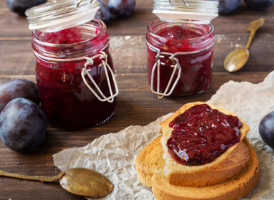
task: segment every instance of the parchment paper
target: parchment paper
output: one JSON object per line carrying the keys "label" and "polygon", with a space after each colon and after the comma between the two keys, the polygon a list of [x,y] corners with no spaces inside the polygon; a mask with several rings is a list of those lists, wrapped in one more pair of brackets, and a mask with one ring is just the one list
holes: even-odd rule
{"label": "parchment paper", "polygon": [[[135,158],[142,148],[150,141],[159,135],[160,128],[159,123],[172,114],[169,114],[160,118],[146,126],[131,126],[117,133],[112,133],[103,136],[95,140],[86,146],[81,148],[77,148],[67,149],[53,155],[54,163],[61,171],[65,171],[70,168],[80,167],[93,169],[105,175],[111,180],[114,185],[114,191],[104,199],[117,200],[154,200],[151,190],[138,182],[135,167]],[[259,183],[256,188],[251,191],[248,196],[242,199],[274,199],[274,150],[265,144],[259,136],[258,127],[260,120],[268,113],[274,110],[274,72],[271,72],[261,84],[252,84],[248,82],[243,82],[239,83],[232,81],[224,84],[208,102],[216,106],[225,108],[235,113],[250,125],[251,129],[247,136],[258,156],[260,164],[261,176]]]}

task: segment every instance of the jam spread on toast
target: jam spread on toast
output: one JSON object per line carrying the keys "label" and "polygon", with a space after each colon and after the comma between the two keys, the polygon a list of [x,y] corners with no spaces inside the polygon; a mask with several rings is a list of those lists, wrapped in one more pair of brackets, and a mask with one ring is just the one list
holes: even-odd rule
{"label": "jam spread on toast", "polygon": [[212,108],[206,104],[200,104],[190,108],[170,122],[169,127],[173,128],[171,135],[167,142],[168,151],[174,160],[180,164],[193,166],[194,165],[201,165],[210,163],[232,146],[236,144],[240,141],[241,133],[240,129],[243,125],[237,116],[227,115],[217,110]]}

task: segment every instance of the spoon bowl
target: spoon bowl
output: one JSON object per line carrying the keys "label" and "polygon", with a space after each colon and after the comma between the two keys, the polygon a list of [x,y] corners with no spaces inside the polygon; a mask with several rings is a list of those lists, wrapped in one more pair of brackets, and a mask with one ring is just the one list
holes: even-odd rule
{"label": "spoon bowl", "polygon": [[249,52],[248,50],[252,41],[253,38],[257,30],[264,25],[265,20],[266,19],[262,18],[251,22],[247,30],[250,31],[250,35],[248,41],[248,42],[245,48],[238,49],[231,52],[225,59],[224,64],[224,68],[229,72],[235,72],[241,69],[246,63],[249,57]]}
{"label": "spoon bowl", "polygon": [[60,184],[63,188],[71,193],[82,196],[89,197],[97,197],[95,198],[103,197],[107,195],[112,192],[113,188],[113,186],[109,179],[97,172],[92,170],[81,168],[71,168],[73,169],[68,169],[65,173],[65,174],[60,180]]}
{"label": "spoon bowl", "polygon": [[226,58],[224,62],[224,68],[229,72],[235,72],[239,70],[245,65],[248,60],[249,56],[249,51],[247,49],[241,48],[236,50],[235,50],[230,53]]}

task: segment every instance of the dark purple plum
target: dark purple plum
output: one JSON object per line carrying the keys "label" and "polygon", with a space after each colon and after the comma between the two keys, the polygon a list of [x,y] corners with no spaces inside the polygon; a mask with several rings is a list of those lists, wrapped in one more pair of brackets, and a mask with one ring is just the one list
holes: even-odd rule
{"label": "dark purple plum", "polygon": [[273,4],[274,0],[244,0],[247,5],[254,9],[259,10],[264,10],[271,6]]}
{"label": "dark purple plum", "polygon": [[114,16],[119,17],[121,18],[130,16],[133,12],[135,7],[135,0],[110,0],[108,6],[110,11]]}
{"label": "dark purple plum", "polygon": [[32,101],[37,104],[41,103],[40,102],[39,94],[37,86],[35,83],[26,79],[16,79],[0,84],[0,113],[6,105],[12,100],[16,98],[23,98],[28,99]]}
{"label": "dark purple plum", "polygon": [[21,98],[17,98],[8,103],[5,107],[1,113],[0,118],[0,136],[2,141],[6,146],[15,151],[22,152],[28,152],[33,150],[37,148],[43,141],[46,133],[47,127],[47,121],[45,115],[38,105],[29,100]]}
{"label": "dark purple plum", "polygon": [[264,142],[273,148],[274,148],[274,111],[272,111],[264,117],[261,121],[259,125],[259,131],[260,135]]}
{"label": "dark purple plum", "polygon": [[100,8],[97,12],[95,16],[95,18],[99,19],[105,22],[108,22],[110,19],[111,15],[108,7],[106,2],[103,0],[98,0],[100,4]]}
{"label": "dark purple plum", "polygon": [[10,10],[20,15],[25,15],[25,11],[30,8],[47,2],[47,0],[6,0],[7,2],[7,4]]}
{"label": "dark purple plum", "polygon": [[226,15],[231,13],[237,9],[240,5],[241,4],[241,0],[219,0],[219,14],[224,15]]}

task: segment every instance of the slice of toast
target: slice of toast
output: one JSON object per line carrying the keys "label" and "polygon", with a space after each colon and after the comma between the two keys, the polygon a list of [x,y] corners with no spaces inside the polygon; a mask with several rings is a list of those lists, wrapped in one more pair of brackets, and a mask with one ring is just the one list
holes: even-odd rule
{"label": "slice of toast", "polygon": [[212,200],[232,200],[237,199],[248,194],[250,190],[256,186],[259,180],[260,175],[258,159],[256,154],[252,147],[249,143],[246,137],[243,142],[247,147],[249,151],[250,155],[250,159],[247,166],[244,168],[237,174],[231,178],[221,183],[208,186],[200,187],[189,187],[172,185],[168,180],[163,174],[157,174],[153,175],[152,180],[152,187],[153,193],[157,200]]}
{"label": "slice of toast", "polygon": [[[244,140],[234,152],[230,154],[226,161],[220,164],[219,173],[218,173],[212,168],[213,171],[204,173],[209,173],[221,176],[235,165],[235,172],[239,171],[230,178],[219,183],[212,185],[201,187],[191,187],[174,185],[169,182],[168,178],[163,175],[164,161],[162,158],[163,151],[161,151],[161,145],[160,143],[161,135],[144,147],[137,157],[136,159],[137,179],[143,184],[153,189],[153,193],[157,200],[199,200],[203,199],[208,200],[230,200],[237,199],[248,194],[250,190],[256,186],[260,176],[258,159],[256,154],[246,138]],[[245,157],[248,151],[248,162],[245,159],[235,161],[234,156],[238,158]],[[200,178],[201,174],[198,176],[192,177],[192,179]],[[240,171],[237,166],[242,166]]]}
{"label": "slice of toast", "polygon": [[[165,161],[165,165],[163,173],[168,179],[171,184],[185,186],[194,186],[192,187],[203,186],[213,184],[220,182],[224,178],[229,178],[234,174],[233,170],[231,170],[231,173],[227,173],[227,177],[223,176],[223,177],[211,175],[211,178],[207,181],[196,181],[196,179],[193,181],[185,181],[186,177],[194,175],[196,178],[196,173],[198,177],[200,174],[204,174],[204,172],[211,171],[218,169],[221,165],[221,163],[225,161],[230,154],[238,148],[239,144],[241,144],[247,133],[250,129],[246,123],[240,119],[243,125],[240,130],[241,132],[240,142],[236,144],[231,147],[213,161],[207,164],[196,166],[188,166],[177,163],[170,155],[168,152],[167,141],[170,137],[173,129],[169,127],[169,123],[175,119],[179,115],[183,113],[188,109],[196,105],[203,104],[207,104],[203,102],[197,102],[193,103],[186,104],[177,111],[171,116],[161,123],[162,131],[162,137],[161,141],[164,152],[163,157]],[[237,116],[237,115],[227,110],[221,108],[217,108],[208,104],[212,109],[216,109],[225,114],[230,115]],[[239,168],[232,168],[237,171]]]}
{"label": "slice of toast", "polygon": [[163,150],[160,142],[161,136],[160,136],[153,140],[144,147],[138,155],[136,159],[136,161],[137,179],[144,185],[150,187],[152,186],[152,176],[156,173],[162,173],[165,163],[164,159],[162,157],[164,152]]}
{"label": "slice of toast", "polygon": [[[181,185],[192,186],[196,187],[202,185],[209,185],[222,182],[226,180],[239,173],[242,169],[246,167],[250,160],[249,151],[245,144],[241,143],[235,151],[231,153],[228,157],[217,165],[216,166],[199,171],[194,171],[194,173],[186,171],[185,174],[181,172],[179,180],[175,173],[168,177],[169,182],[176,185]],[[162,174],[165,164],[163,157],[163,151],[161,143],[161,136],[159,136],[144,147],[138,155],[136,159],[137,179],[144,185],[151,187],[152,185],[152,176],[155,174]],[[183,177],[183,183],[180,183],[180,181]]]}

